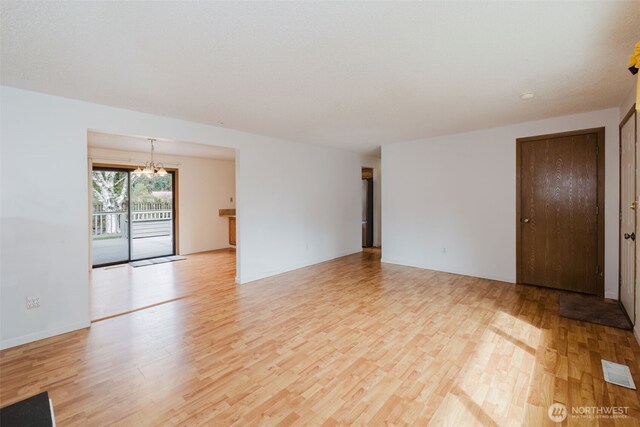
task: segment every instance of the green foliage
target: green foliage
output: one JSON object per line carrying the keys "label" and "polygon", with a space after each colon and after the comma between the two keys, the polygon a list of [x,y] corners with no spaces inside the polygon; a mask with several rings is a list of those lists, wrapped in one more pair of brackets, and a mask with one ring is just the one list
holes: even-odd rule
{"label": "green foliage", "polygon": [[[126,195],[128,183],[127,176],[127,172],[121,171],[103,171],[99,170],[93,172],[92,186],[93,190],[93,204],[102,204],[106,207],[110,205],[110,209],[123,209],[127,204],[127,199]],[[152,192],[170,192],[172,189],[172,175],[147,177],[143,175],[131,175],[131,202],[159,202],[167,198],[158,197]]]}
{"label": "green foliage", "polygon": [[159,200],[159,198],[153,195],[153,192],[170,192],[172,189],[172,175],[160,176],[147,177],[143,175],[141,176],[132,176],[132,201],[137,202],[153,202]]}

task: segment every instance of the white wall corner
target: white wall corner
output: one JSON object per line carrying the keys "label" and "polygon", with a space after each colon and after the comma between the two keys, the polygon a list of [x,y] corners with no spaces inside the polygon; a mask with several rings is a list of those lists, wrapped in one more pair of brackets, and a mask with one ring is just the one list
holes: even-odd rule
{"label": "white wall corner", "polygon": [[611,291],[607,291],[606,293],[605,291],[605,298],[616,300],[618,300],[618,293],[616,292]]}

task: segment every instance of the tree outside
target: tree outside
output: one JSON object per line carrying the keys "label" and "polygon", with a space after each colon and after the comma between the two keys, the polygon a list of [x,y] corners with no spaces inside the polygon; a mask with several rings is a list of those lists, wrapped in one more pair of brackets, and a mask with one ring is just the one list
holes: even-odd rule
{"label": "tree outside", "polygon": [[[92,188],[94,213],[100,215],[100,222],[97,226],[94,220],[94,228],[99,227],[99,235],[119,235],[123,233],[124,219],[128,210],[128,190],[129,184],[128,180],[129,174],[125,171],[93,170]],[[172,208],[172,175],[160,176],[131,175],[131,212],[153,210],[166,210]],[[94,236],[98,234],[94,229]]]}
{"label": "tree outside", "polygon": [[132,202],[137,203],[156,203],[164,201],[172,197],[172,175],[160,176],[155,175],[150,177],[142,175],[137,176],[133,175],[132,178]]}
{"label": "tree outside", "polygon": [[[128,187],[128,173],[125,171],[93,171],[92,187],[94,212],[107,212],[104,216],[104,221],[99,223],[101,229],[100,234],[112,235],[121,233],[120,216],[119,212],[126,211]],[[94,236],[96,234],[94,229]]]}

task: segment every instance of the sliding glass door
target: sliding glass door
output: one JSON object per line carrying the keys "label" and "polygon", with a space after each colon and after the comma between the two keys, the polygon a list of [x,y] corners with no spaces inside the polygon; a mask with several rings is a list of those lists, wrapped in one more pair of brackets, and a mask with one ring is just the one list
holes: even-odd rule
{"label": "sliding glass door", "polygon": [[137,260],[170,255],[174,255],[174,228],[173,213],[174,209],[173,186],[173,173],[162,176],[156,175],[149,176],[131,174],[131,260]]}
{"label": "sliding glass door", "polygon": [[174,236],[175,232],[174,215],[175,208],[174,195],[174,171],[163,175],[156,174],[150,175],[133,174],[130,169],[102,168],[94,168],[92,175],[93,204],[92,225],[92,263],[95,267],[157,257],[175,255]]}
{"label": "sliding glass door", "polygon": [[93,210],[92,219],[92,262],[94,266],[111,264],[129,261],[129,170],[120,170],[94,169],[92,175]]}

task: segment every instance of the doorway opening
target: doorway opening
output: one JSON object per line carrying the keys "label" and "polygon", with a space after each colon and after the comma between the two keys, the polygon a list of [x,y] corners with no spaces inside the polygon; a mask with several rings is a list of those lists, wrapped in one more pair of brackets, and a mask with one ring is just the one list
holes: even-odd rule
{"label": "doorway opening", "polygon": [[[88,167],[87,171],[89,227],[87,231],[91,252],[88,262],[91,299],[91,318],[94,322],[167,303],[206,291],[211,282],[234,284],[237,266],[235,244],[236,186],[236,150],[231,148],[143,136],[125,135],[89,130],[87,136]],[[202,268],[207,268],[207,281],[200,280]],[[150,156],[150,141],[155,142],[155,155]]]}
{"label": "doorway opening", "polygon": [[153,258],[175,255],[176,251],[175,239],[176,231],[176,197],[174,183],[177,177],[177,171],[169,169],[165,175],[135,173],[134,168],[123,166],[106,166],[96,165],[92,171],[92,264],[94,268]]}
{"label": "doorway opening", "polygon": [[369,248],[374,246],[374,193],[373,168],[362,167],[362,248]]}

